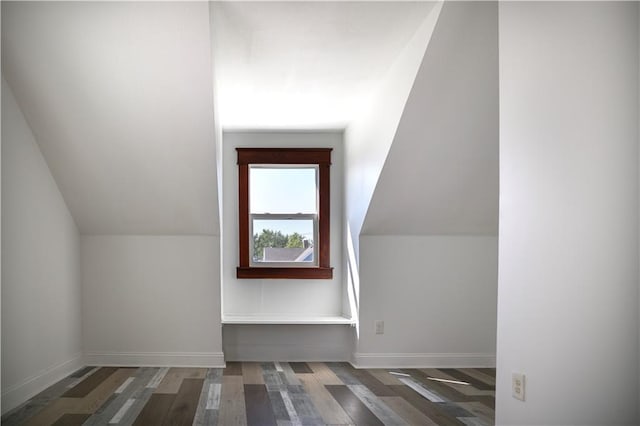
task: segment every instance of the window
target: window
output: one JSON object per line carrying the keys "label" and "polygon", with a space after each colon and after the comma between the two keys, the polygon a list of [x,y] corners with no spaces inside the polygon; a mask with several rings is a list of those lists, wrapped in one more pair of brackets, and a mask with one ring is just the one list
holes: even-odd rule
{"label": "window", "polygon": [[239,264],[237,271],[237,278],[281,278],[332,279],[332,269],[329,265],[330,249],[330,182],[329,169],[331,162],[331,149],[237,148],[239,171]]}

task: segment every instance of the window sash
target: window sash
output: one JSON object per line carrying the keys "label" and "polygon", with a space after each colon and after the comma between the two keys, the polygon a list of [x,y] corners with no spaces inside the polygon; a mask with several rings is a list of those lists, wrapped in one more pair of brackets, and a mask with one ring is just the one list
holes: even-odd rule
{"label": "window sash", "polygon": [[254,212],[251,203],[251,169],[313,169],[315,172],[315,204],[314,213],[318,214],[319,202],[319,166],[316,164],[249,164],[249,195],[248,193],[249,201],[249,214],[267,213],[276,214],[269,212]]}
{"label": "window sash", "polygon": [[[293,214],[253,214],[249,213],[249,245],[250,267],[317,267],[319,254],[318,251],[319,233],[318,214],[303,214],[299,213]],[[253,234],[254,236],[253,226],[254,220],[313,220],[313,262],[254,262],[254,256],[255,248]]]}
{"label": "window sash", "polygon": [[[330,177],[331,155],[332,148],[236,148],[238,169],[238,199],[239,229],[238,266],[236,270],[236,277],[242,279],[333,279],[333,268],[330,264],[331,235],[330,230]],[[311,164],[318,166],[318,239],[317,243],[318,261],[318,267],[268,267],[250,266],[249,240],[249,165],[257,164],[276,164],[280,165]]]}

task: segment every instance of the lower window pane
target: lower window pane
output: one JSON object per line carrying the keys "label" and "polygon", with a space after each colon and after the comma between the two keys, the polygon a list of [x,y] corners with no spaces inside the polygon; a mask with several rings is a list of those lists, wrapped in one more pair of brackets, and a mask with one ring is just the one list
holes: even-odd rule
{"label": "lower window pane", "polygon": [[314,225],[312,219],[282,219],[272,220],[254,219],[252,223],[253,239],[253,263],[293,263],[314,264]]}

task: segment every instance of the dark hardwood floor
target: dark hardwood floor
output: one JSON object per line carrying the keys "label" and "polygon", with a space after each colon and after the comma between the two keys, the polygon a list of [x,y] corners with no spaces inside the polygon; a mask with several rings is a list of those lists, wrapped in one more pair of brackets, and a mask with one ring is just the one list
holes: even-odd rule
{"label": "dark hardwood floor", "polygon": [[266,362],[262,363],[228,362],[226,369],[184,368],[138,368],[86,367],[57,383],[21,406],[2,417],[2,425],[219,425],[223,426],[244,425],[276,426],[312,425],[494,425],[495,383],[495,369],[356,369],[347,363]]}

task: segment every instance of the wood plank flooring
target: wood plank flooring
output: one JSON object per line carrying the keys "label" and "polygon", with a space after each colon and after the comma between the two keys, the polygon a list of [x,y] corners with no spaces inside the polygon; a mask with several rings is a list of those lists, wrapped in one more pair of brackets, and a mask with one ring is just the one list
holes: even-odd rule
{"label": "wood plank flooring", "polygon": [[186,368],[138,368],[86,367],[69,376],[2,417],[2,425],[222,425],[272,426],[317,425],[494,425],[495,385],[495,369],[356,369],[347,363],[297,362],[228,362],[226,369]]}

